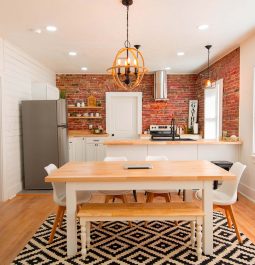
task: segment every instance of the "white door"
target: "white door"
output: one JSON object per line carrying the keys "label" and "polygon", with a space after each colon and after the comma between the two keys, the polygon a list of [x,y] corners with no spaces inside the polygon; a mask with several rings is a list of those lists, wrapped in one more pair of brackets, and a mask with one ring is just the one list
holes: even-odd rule
{"label": "white door", "polygon": [[119,138],[137,138],[142,131],[142,92],[136,92],[132,93],[130,92],[110,92],[106,94],[106,130],[112,137]]}

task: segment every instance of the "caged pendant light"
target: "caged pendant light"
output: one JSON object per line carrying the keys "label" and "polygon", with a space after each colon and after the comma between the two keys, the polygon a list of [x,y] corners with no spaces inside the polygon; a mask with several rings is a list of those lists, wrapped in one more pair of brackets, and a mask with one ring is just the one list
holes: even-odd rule
{"label": "caged pendant light", "polygon": [[135,45],[132,48],[129,39],[129,6],[133,4],[133,0],[122,0],[122,4],[127,7],[127,38],[124,44],[124,47],[119,50],[116,55],[112,66],[106,70],[112,75],[114,80],[118,87],[125,89],[133,89],[138,86],[141,82],[145,73],[147,72],[147,70],[144,63],[144,59],[140,51],[139,52],[140,45]]}

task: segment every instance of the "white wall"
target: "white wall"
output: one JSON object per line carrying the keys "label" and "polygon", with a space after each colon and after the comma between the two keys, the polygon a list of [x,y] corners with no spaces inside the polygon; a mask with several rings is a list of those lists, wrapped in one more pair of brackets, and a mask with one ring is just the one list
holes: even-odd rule
{"label": "white wall", "polygon": [[2,96],[2,110],[1,114],[2,120],[2,149],[3,155],[2,159],[3,185],[3,199],[5,200],[11,198],[22,189],[22,162],[21,141],[20,106],[21,100],[31,99],[31,86],[32,82],[46,82],[55,85],[55,73],[52,71],[46,68],[31,58],[26,54],[6,41],[3,41],[3,73]]}
{"label": "white wall", "polygon": [[242,179],[239,187],[239,191],[252,200],[255,201],[255,157],[252,157],[252,145],[253,141],[252,139],[253,127],[252,129],[253,121],[253,92],[254,78],[255,56],[255,35],[241,44],[240,49],[240,120],[239,124],[240,128],[240,136],[243,141],[241,149],[240,157],[242,162],[247,165],[247,168]]}

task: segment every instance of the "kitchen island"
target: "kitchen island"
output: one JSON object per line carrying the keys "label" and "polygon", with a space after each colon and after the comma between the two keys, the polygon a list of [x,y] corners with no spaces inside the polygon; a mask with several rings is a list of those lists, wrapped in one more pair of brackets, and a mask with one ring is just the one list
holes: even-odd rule
{"label": "kitchen island", "polygon": [[234,162],[239,160],[239,149],[242,142],[240,141],[232,142],[212,140],[204,140],[204,139],[193,141],[177,141],[179,140],[171,141],[153,141],[149,139],[127,139],[123,140],[107,140],[103,143],[106,147],[106,156],[126,156],[130,160],[144,160],[147,155],[163,155],[167,156],[169,160],[207,160],[211,161],[220,160],[226,160]]}

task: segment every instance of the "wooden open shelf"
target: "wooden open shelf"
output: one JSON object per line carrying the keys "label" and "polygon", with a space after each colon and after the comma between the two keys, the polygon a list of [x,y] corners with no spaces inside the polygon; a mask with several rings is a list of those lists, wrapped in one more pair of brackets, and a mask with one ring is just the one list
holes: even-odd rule
{"label": "wooden open shelf", "polygon": [[82,116],[80,117],[72,116],[74,117],[71,116],[67,118],[70,119],[102,119],[102,117],[86,117]]}
{"label": "wooden open shelf", "polygon": [[74,107],[70,106],[67,106],[69,110],[70,109],[100,109],[104,108],[100,106],[101,107],[97,106],[90,106],[80,107],[72,106]]}

